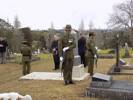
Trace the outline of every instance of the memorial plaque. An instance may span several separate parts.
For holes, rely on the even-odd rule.
[[[122,59],[119,60],[119,65],[126,65],[126,61],[125,61]]]
[[[77,66],[73,66],[73,71],[72,76],[75,77],[79,78],[85,75],[87,73],[85,73],[83,64],[81,64]]]
[[[133,100],[133,81],[129,81],[125,80],[126,81],[113,80],[111,86],[107,88],[103,87],[91,87],[93,86],[87,87],[86,96],[97,97],[102,98],[102,100]]]
[[[76,66],[80,65],[80,56],[78,55],[76,56],[74,56],[74,64],[72,65]]]
[[[104,82],[108,82],[112,80],[112,77],[111,76],[99,73],[95,73],[92,77],[92,81],[99,81]]]

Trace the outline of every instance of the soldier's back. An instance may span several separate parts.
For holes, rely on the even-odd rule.
[[[25,45],[23,45],[21,49],[21,53],[24,55],[31,55],[31,48],[29,46]]]

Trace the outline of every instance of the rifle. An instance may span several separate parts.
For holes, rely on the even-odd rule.
[[[97,69],[98,56],[96,53],[97,57],[95,59],[94,57],[94,62]]]
[[[60,62],[61,73],[61,77],[64,69],[64,59],[65,55],[64,57],[65,53],[64,51],[63,54],[63,60],[61,61]]]
[[[61,75],[62,77],[63,69],[63,61],[60,61],[60,65],[61,71]]]
[[[98,50],[98,47],[95,47],[96,52],[95,56],[96,54],[96,58],[94,58],[95,61],[94,62],[97,69],[98,56],[98,52],[97,54]]]

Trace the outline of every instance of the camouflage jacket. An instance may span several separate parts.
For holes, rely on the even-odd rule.
[[[21,50],[22,57],[22,61],[30,61],[31,59],[32,54],[31,47],[27,45],[22,45]]]
[[[59,45],[58,46],[59,50],[59,54],[60,58],[62,55],[64,59],[74,59],[74,55],[73,50],[76,46],[75,40],[73,36],[71,34],[67,35],[66,34],[62,37],[61,38],[59,41]],[[63,50],[64,47],[69,47],[69,48],[64,54]]]
[[[90,58],[94,58],[94,56],[96,53],[95,43],[94,39],[93,39],[90,37],[89,37],[86,42],[86,50],[87,50],[85,55]]]

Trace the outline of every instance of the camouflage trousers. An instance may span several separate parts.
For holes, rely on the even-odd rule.
[[[72,75],[73,63],[73,59],[66,59],[64,62],[62,68],[63,66],[63,73],[64,81],[72,81]]]
[[[29,61],[24,61],[23,64],[23,75],[29,74],[30,72],[31,66]]]
[[[94,58],[88,58],[88,73],[90,73],[91,77],[93,75],[94,63]]]

